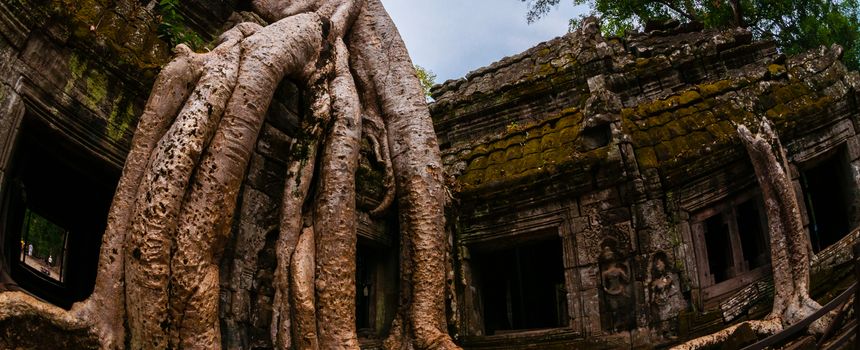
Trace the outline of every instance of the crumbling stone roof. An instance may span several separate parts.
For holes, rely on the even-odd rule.
[[[640,172],[656,171],[665,187],[708,173],[745,154],[736,137],[735,125],[742,123],[755,128],[762,116],[771,120],[783,138],[790,138],[795,130],[810,130],[828,124],[849,112],[859,80],[857,72],[848,72],[839,59],[842,51],[838,46],[824,47],[789,58],[779,53],[772,41],[754,41],[748,29],[704,30],[698,25],[679,25],[620,38],[603,38],[595,21],[590,18],[576,31],[470,73],[465,78],[434,86],[432,112],[443,151],[443,159],[456,191],[477,192],[545,179],[561,177],[576,187],[620,177],[626,171]],[[604,145],[599,142],[601,127],[609,129],[610,139]],[[633,152],[621,155],[629,145]]]

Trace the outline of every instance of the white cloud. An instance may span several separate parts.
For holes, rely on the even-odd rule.
[[[414,63],[423,66],[437,74],[437,82],[463,77],[470,71],[490,64],[504,57],[519,53],[539,43],[564,34],[568,27],[568,20],[586,11],[584,7],[574,7],[565,1],[546,17],[530,25],[526,21],[526,4],[518,0],[381,0],[393,19],[403,37]]]

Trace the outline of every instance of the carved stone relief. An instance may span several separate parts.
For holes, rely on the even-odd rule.
[[[661,251],[653,254],[650,265],[650,279],[648,285],[649,304],[653,329],[656,336],[663,338],[673,339],[677,334],[677,314],[687,306],[681,293],[680,283],[678,275],[673,269],[667,254]]]
[[[631,286],[633,279],[629,265],[619,249],[618,241],[612,237],[607,237],[600,244],[600,293],[602,297],[601,323],[604,331],[615,332],[631,329],[634,325],[633,295]]]

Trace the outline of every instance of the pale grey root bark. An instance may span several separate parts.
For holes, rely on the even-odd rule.
[[[205,146],[219,122],[228,98],[235,84],[240,54],[240,38],[236,37],[219,46],[204,65],[204,72],[190,99],[193,103],[186,104],[170,128],[157,145],[147,170],[144,174],[132,212],[132,222],[125,244],[126,309],[132,348],[168,348],[169,316],[168,284],[171,272],[170,259],[173,249],[173,237],[186,188]]]
[[[361,121],[360,106],[354,81],[349,70],[347,47],[341,39],[335,39],[335,77],[330,84],[332,100],[333,124],[326,140],[321,161],[320,178],[314,213],[314,228],[316,236],[316,290],[317,326],[319,333],[319,343],[322,348],[340,347],[358,349],[354,310],[355,284],[356,217],[355,208],[355,173],[358,163],[360,143]]]
[[[435,134],[424,97],[406,48],[393,23],[378,0],[368,0],[365,4],[352,29],[351,41],[358,45],[350,44],[352,54],[365,63],[368,70],[373,72],[372,80],[387,129],[392,162],[399,195],[398,207],[401,213],[401,232],[412,239],[412,265],[411,278],[412,286],[409,323],[416,347],[438,349],[457,348],[448,335],[445,314],[445,273],[445,228],[444,214],[445,194],[441,161]]]
[[[288,167],[283,195],[278,239],[276,245],[277,265],[274,276],[273,316],[270,333],[273,344],[281,348],[288,348],[291,343],[291,326],[292,318],[296,318],[298,323],[304,321],[302,316],[296,312],[291,312],[291,305],[295,306],[295,302],[291,300],[290,290],[292,282],[290,278],[291,262],[302,229],[303,219],[303,206],[308,195],[314,172],[322,125],[326,124],[330,116],[327,82],[322,81],[313,85],[312,114],[310,119],[303,122],[302,128],[309,136],[305,138],[296,138],[291,147],[292,154],[298,154]],[[314,328],[314,338],[316,333]]]
[[[773,308],[769,318],[779,318],[784,326],[796,323],[822,307],[809,297],[809,239],[804,229],[796,194],[788,172],[787,156],[776,134],[771,128],[770,123],[765,120],[761,125],[758,133],[754,135],[743,125],[738,126],[738,132],[751,158],[765,203],[770,240],[774,285],[774,299]],[[813,331],[819,332],[824,330],[820,322],[813,325]]]
[[[99,331],[99,336],[107,348],[117,347],[123,342],[125,331],[122,326],[125,315],[125,303],[123,267],[124,261],[122,252],[126,235],[130,222],[130,215],[144,171],[149,161],[152,150],[173,122],[175,117],[195,86],[201,74],[202,60],[183,45],[179,45],[175,50],[177,57],[164,67],[156,80],[134,135],[131,148],[114,196],[101,246],[97,277],[93,294],[83,302],[74,305],[71,312],[81,319],[85,319],[97,324],[94,328]]]
[[[296,320],[293,330],[293,348],[299,350],[311,349],[310,350],[320,349],[316,320],[315,279],[316,245],[314,239],[315,232],[311,226],[303,229],[295,250],[296,256],[292,260],[290,268],[291,277],[290,284],[290,302],[292,306],[292,311]]]
[[[300,82],[314,97],[311,113],[301,122],[304,136],[292,144],[284,191],[277,247],[271,337],[276,347],[302,349],[359,348],[355,325],[355,264],[356,234],[355,177],[362,133],[370,140],[377,160],[385,164],[385,197],[372,214],[382,215],[397,197],[401,229],[401,306],[387,348],[457,349],[446,331],[445,304],[446,239],[443,212],[445,197],[439,152],[424,96],[401,38],[378,0],[260,1],[252,2],[256,11],[272,24],[265,27],[245,22],[226,32],[213,52],[198,55],[179,45],[176,58],[159,74],[139,126],[107,221],[94,294],[67,313],[21,293],[0,293],[0,321],[35,315],[54,328],[80,333],[81,344],[98,343],[101,348],[219,348],[221,344],[218,314],[219,262],[223,253],[245,172],[275,89],[285,76]]]
[[[739,137],[746,149],[754,169],[764,202],[769,234],[774,288],[774,298],[771,313],[762,321],[749,321],[724,329],[719,332],[688,341],[674,349],[694,349],[721,343],[728,339],[741,324],[748,324],[757,334],[773,334],[792,324],[797,322],[817,311],[821,306],[809,296],[809,239],[803,226],[796,194],[789,175],[787,157],[778,137],[767,120],[762,120],[757,133],[753,134],[745,125],[739,125],[737,129]],[[829,317],[823,317],[810,326],[810,332],[821,333],[829,322]]]
[[[383,183],[384,194],[382,199],[377,206],[369,211],[369,214],[374,217],[383,217],[393,203],[396,196],[396,190],[393,167],[392,167],[389,147],[387,137],[387,131],[375,105],[365,105],[365,106],[362,128],[362,134],[367,137],[371,145],[376,160],[384,166]],[[372,99],[362,97],[362,101],[375,101]]]
[[[196,176],[186,196],[176,240],[178,248],[172,260],[171,320],[181,320],[182,324],[171,324],[171,347],[193,348],[197,344],[220,344],[220,332],[217,315],[219,279],[217,266],[230,231],[230,225],[241,183],[269,104],[276,88],[286,74],[297,76],[303,73],[306,62],[315,61],[321,47],[322,34],[318,18],[314,15],[297,15],[284,19],[259,30],[242,41],[243,54],[238,74],[238,83],[229,99],[224,117],[197,169]]]

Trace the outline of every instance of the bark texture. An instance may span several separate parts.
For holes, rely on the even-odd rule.
[[[144,171],[148,165],[151,154],[157,143],[172,124],[176,115],[189,96],[201,74],[202,60],[182,44],[176,48],[176,58],[163,68],[155,83],[145,109],[141,117],[132,142],[132,147],[126,161],[108,217],[107,226],[103,238],[94,293],[85,301],[74,306],[72,311],[78,318],[92,320],[105,348],[112,348],[123,342],[125,330],[122,326],[125,315],[125,279],[123,274],[124,256],[123,252],[126,232],[129,228],[131,213]]]
[[[252,6],[270,25],[242,23],[222,35],[215,50],[200,55],[178,45],[175,59],[160,73],[140,122],[112,206],[102,244],[95,292],[67,313],[19,292],[0,293],[0,323],[13,324],[24,319],[36,319],[39,326],[67,332],[76,345],[108,349],[221,348],[218,312],[219,263],[228,240],[240,190],[269,105],[279,83],[286,77],[301,82],[312,96],[312,112],[301,121],[302,135],[291,144],[278,234],[271,338],[276,347],[303,349],[358,348],[355,315],[356,196],[355,179],[362,136],[370,139],[377,160],[386,164],[384,201],[371,214],[380,216],[397,199],[401,231],[401,294],[399,315],[386,344],[388,348],[457,349],[447,332],[445,305],[446,238],[443,212],[445,197],[440,156],[427,105],[404,44],[379,0],[313,0],[289,2],[258,0]]]
[[[762,321],[749,321],[724,329],[719,332],[688,341],[674,349],[695,349],[721,343],[731,337],[739,326],[745,324],[758,334],[773,334],[792,324],[796,323],[822,307],[809,296],[809,261],[810,247],[809,238],[804,229],[796,194],[789,175],[787,157],[778,137],[771,127],[769,121],[763,120],[758,127],[758,132],[754,134],[744,125],[739,125],[737,129],[738,135],[746,149],[752,163],[764,201],[771,252],[771,260],[774,288],[774,298],[771,313]],[[809,326],[812,333],[822,333],[829,322],[829,317],[823,317]]]
[[[444,214],[445,192],[443,184],[443,172],[435,134],[424,98],[406,49],[400,37],[392,34],[396,32],[394,25],[379,1],[368,1],[356,20],[351,38],[354,49],[353,55],[355,60],[363,62],[370,78],[370,85],[363,87],[377,92],[377,100],[386,124],[393,168],[396,180],[401,222],[401,232],[410,243],[410,249],[403,252],[411,262],[411,269],[401,268],[406,275],[404,281],[411,285],[411,299],[404,305],[408,310],[408,333],[415,336],[408,343],[414,342],[419,348],[448,349],[457,348],[447,334],[445,312],[445,251],[446,247]]]
[[[807,235],[803,226],[796,194],[787,171],[788,167],[785,152],[778,138],[772,130],[768,122],[763,122],[759,133],[754,135],[744,125],[738,126],[738,132],[751,158],[764,199],[771,245],[771,257],[774,279],[775,291],[773,308],[768,318],[779,318],[784,326],[793,324],[822,307],[809,297],[809,259],[810,247]]]

